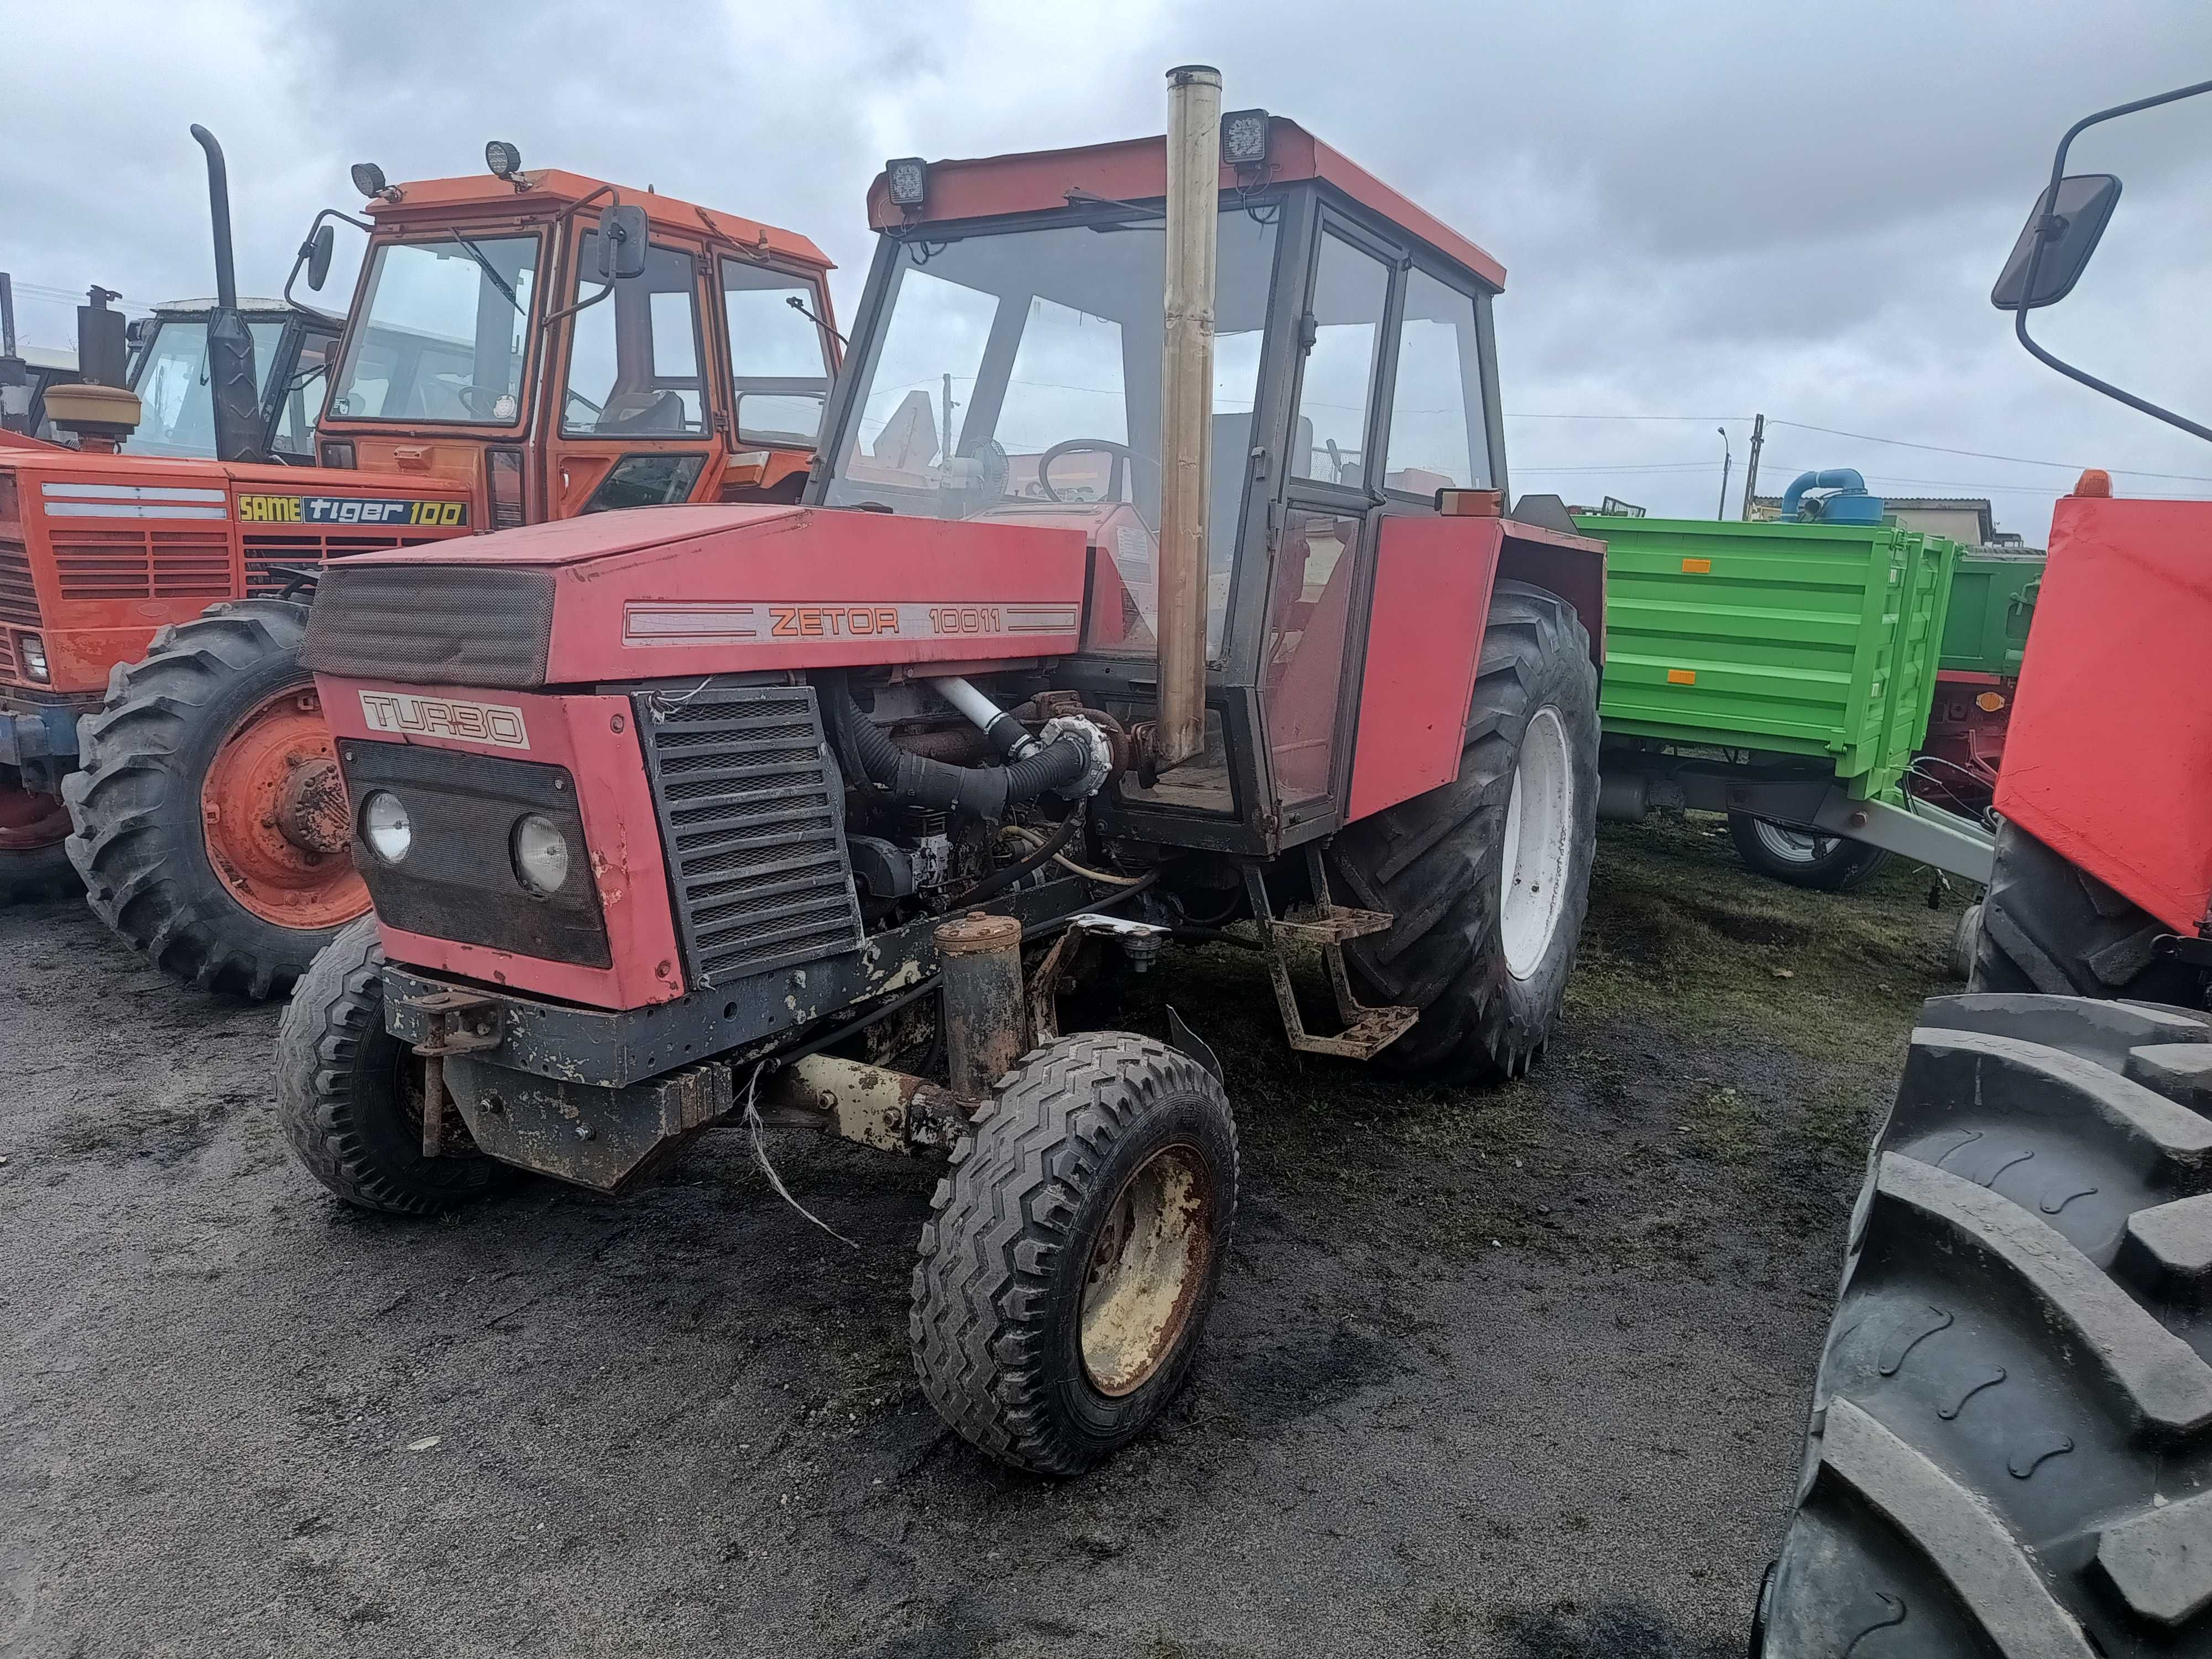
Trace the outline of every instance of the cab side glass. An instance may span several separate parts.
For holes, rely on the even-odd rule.
[[[2107,226],[2121,192],[2121,181],[2114,175],[2069,175],[2058,181],[2055,204],[2049,187],[2043,192],[2014,247],[1990,296],[1996,308],[2015,311],[2045,307],[2064,298],[2074,288]],[[2027,293],[2028,270],[2045,216],[2056,217],[2036,266],[2033,294]]]

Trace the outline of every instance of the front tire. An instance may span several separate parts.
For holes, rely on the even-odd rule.
[[[308,606],[276,599],[216,604],[197,621],[161,629],[144,661],[115,669],[105,708],[81,722],[82,769],[63,781],[74,830],[66,845],[94,910],[124,941],[167,973],[199,988],[262,1000],[288,988],[339,929],[369,908],[366,887],[351,861],[346,798],[311,676],[299,660]]]
[[[1222,1085],[1193,1058],[1147,1037],[1106,1031],[1069,1036],[1030,1053],[1001,1081],[936,1189],[913,1279],[911,1346],[925,1393],[946,1422],[979,1449],[1018,1468],[1060,1476],[1087,1469],[1146,1431],[1188,1379],[1228,1249],[1237,1196],[1237,1153],[1234,1121]]]
[[[302,975],[280,1024],[276,1055],[279,1117],[300,1164],[335,1195],[360,1208],[414,1215],[439,1214],[514,1182],[523,1173],[481,1152],[450,1095],[443,1100],[442,1153],[434,1159],[421,1153],[424,1087],[422,1061],[386,1030],[384,1016],[384,958],[374,919],[369,916],[344,928]]]
[[[1774,879],[1809,890],[1840,893],[1860,889],[1890,860],[1887,850],[1836,836],[1816,835],[1740,812],[1729,813],[1729,833],[1739,854],[1748,866]]]
[[[1759,1659],[1853,1652],[1929,1659],[1968,1655],[2212,1654],[2212,1510],[2198,1475],[2212,1451],[2212,1368],[2201,1355],[2202,1304],[2212,1255],[2212,1020],[2188,1011],[2062,997],[1970,994],[1929,1000],[1852,1220],[1843,1287],[1816,1384],[1798,1504],[1760,1613]]]
[[[2160,921],[2009,821],[1999,826],[1991,882],[1984,902],[1969,988],[1973,991],[2039,993],[2202,1006],[2204,988],[2197,973],[2154,953],[2154,940],[2168,930]]]
[[[1599,738],[1597,678],[1586,633],[1573,608],[1556,594],[1518,582],[1498,581],[1492,601],[1457,781],[1358,822],[1336,836],[1329,852],[1334,869],[1358,903],[1396,917],[1390,930],[1346,945],[1348,964],[1370,1000],[1420,1009],[1419,1022],[1375,1059],[1387,1071],[1447,1081],[1494,1080],[1523,1074],[1547,1042],[1575,958],[1595,852]]]

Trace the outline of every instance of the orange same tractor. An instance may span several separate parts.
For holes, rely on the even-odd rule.
[[[94,386],[72,449],[8,434],[0,453],[0,900],[63,891],[81,877],[94,909],[122,939],[167,972],[204,988],[259,997],[283,989],[369,898],[348,850],[350,816],[313,685],[297,658],[317,574],[328,562],[490,530],[646,504],[795,500],[838,356],[822,252],[808,239],[746,218],[556,170],[526,171],[512,145],[488,145],[485,175],[392,185],[371,164],[353,169],[367,215],[319,214],[287,283],[325,281],[339,218],[368,233],[360,283],[331,362],[314,466],[277,464],[230,388],[253,386],[251,342],[237,316],[220,155],[209,137],[219,290],[204,370],[214,381],[219,459],[211,462],[114,453],[138,412],[128,393]]]

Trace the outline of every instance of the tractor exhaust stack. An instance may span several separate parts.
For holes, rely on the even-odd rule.
[[[216,308],[207,326],[207,348],[217,458],[224,462],[265,460],[257,439],[261,421],[252,338],[238,307],[226,161],[216,137],[203,125],[193,124],[191,134],[205,151],[212,222],[216,284]]]
[[[1211,66],[1188,65],[1170,70],[1162,428],[1163,465],[1157,630],[1158,712],[1152,760],[1161,769],[1188,761],[1204,748],[1206,646],[1206,616],[1219,158],[1220,72]]]

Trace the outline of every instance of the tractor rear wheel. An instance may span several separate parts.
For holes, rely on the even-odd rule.
[[[331,1193],[360,1208],[418,1215],[439,1214],[517,1181],[523,1173],[481,1152],[451,1097],[442,1098],[441,1155],[428,1158],[421,1152],[425,1092],[423,1061],[386,1030],[384,1015],[383,954],[374,918],[365,918],[340,931],[301,978],[280,1024],[276,1053],[278,1115],[300,1163]]]
[[[345,793],[312,678],[299,660],[308,606],[280,599],[218,603],[196,621],[160,630],[145,660],[115,669],[104,710],[82,722],[82,769],[64,781],[75,830],[67,844],[94,909],[123,939],[166,972],[200,988],[262,999],[288,988],[340,928],[369,909],[366,887],[349,855],[350,823]]]
[[[1599,738],[1596,675],[1585,630],[1571,605],[1548,591],[1501,580],[1493,592],[1457,780],[1353,824],[1331,843],[1332,866],[1358,903],[1395,916],[1392,928],[1346,946],[1352,974],[1370,1000],[1420,1009],[1419,1022],[1376,1058],[1379,1067],[1451,1081],[1521,1076],[1547,1042],[1573,966],[1595,851]]]
[[[1929,1000],[1851,1223],[1842,1291],[1816,1382],[1796,1512],[1754,1618],[1753,1659],[1850,1653],[1931,1659],[1962,1655],[2212,1654],[2212,1501],[2200,1474],[2212,1452],[2212,1367],[2203,1356],[2202,1303],[2212,1268],[2212,1019],[2188,1011],[2067,997],[1974,994]]]
[[[1102,1031],[1069,1036],[1030,1052],[1000,1082],[935,1190],[912,1283],[911,1346],[925,1393],[948,1424],[987,1455],[1037,1474],[1073,1474],[1090,1467],[1144,1432],[1188,1379],[1228,1249],[1238,1185],[1234,1119],[1219,1082],[1192,1057],[1146,1036]]]
[[[2032,992],[2203,1006],[2203,985],[2197,972],[2154,953],[2154,941],[2170,928],[2019,827],[2006,821],[1998,831],[1991,882],[1983,906],[1969,990],[1981,992]]]
[[[77,889],[77,879],[64,846],[70,825],[66,807],[59,797],[36,793],[0,778],[0,903],[36,901],[64,896]]]
[[[1834,892],[1855,891],[1890,860],[1886,850],[1840,837],[1816,835],[1740,812],[1729,813],[1729,835],[1747,866],[1770,878],[1808,890]]]

